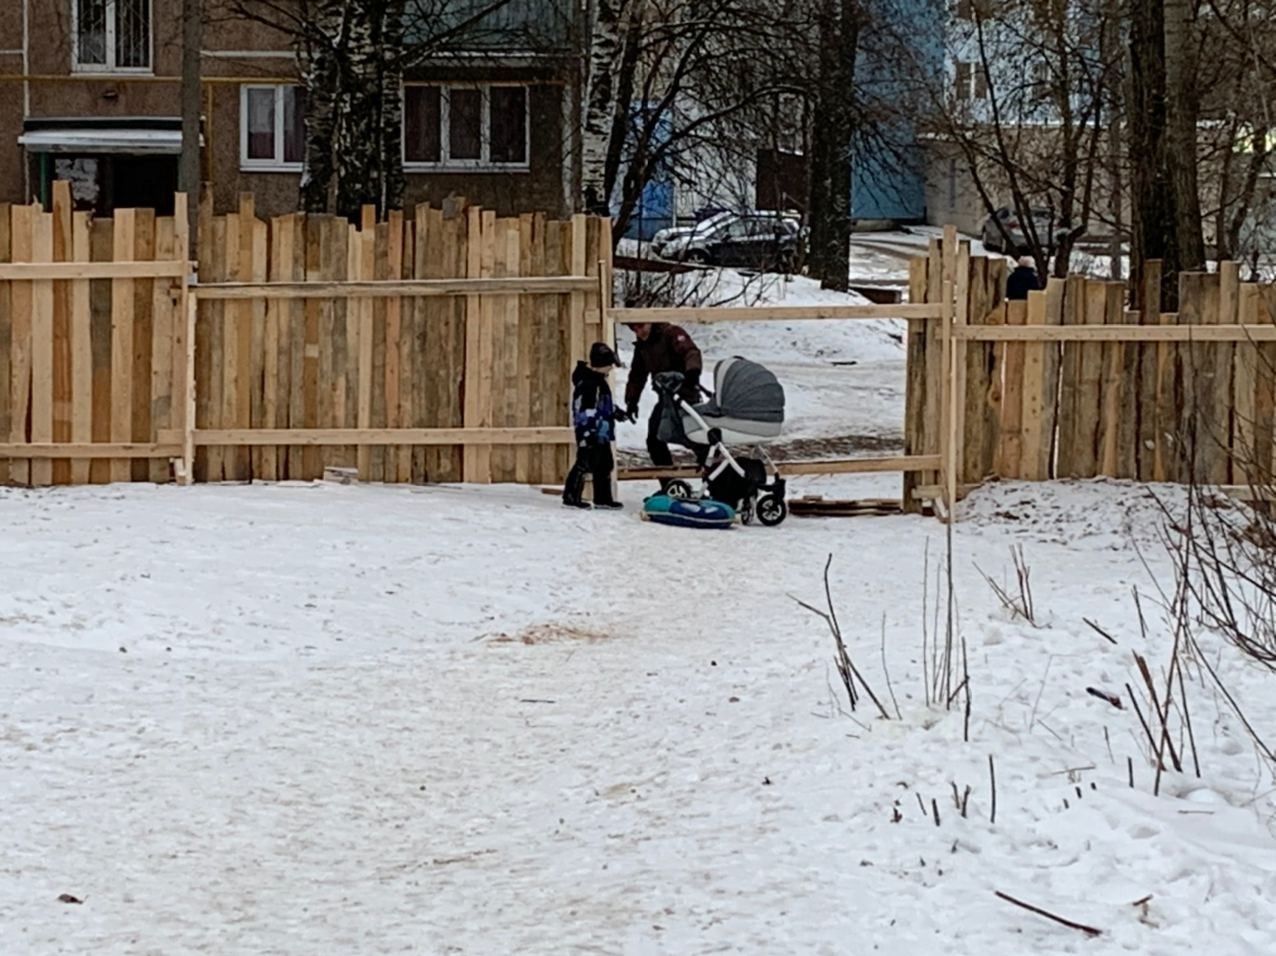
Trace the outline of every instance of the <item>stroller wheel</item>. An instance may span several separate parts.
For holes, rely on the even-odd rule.
[[[778,525],[784,521],[788,513],[787,505],[784,499],[771,495],[767,495],[758,500],[756,507],[756,513],[759,520],[764,526],[772,527]]]
[[[743,525],[748,525],[752,524],[755,514],[755,499],[751,498],[746,498],[741,503],[738,511]]]
[[[687,500],[693,497],[693,491],[690,483],[680,479],[669,482],[665,489],[665,494],[671,498]]]

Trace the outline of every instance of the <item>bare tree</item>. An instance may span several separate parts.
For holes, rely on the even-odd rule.
[[[1003,206],[1011,206],[1024,237],[1013,236],[1003,221],[996,219],[1006,249],[1022,243],[1037,262],[1039,274],[1046,275],[1052,262],[1055,275],[1066,275],[1076,243],[1098,221],[1119,232],[1119,223],[1104,199],[1112,180],[1113,148],[1110,117],[1118,100],[1122,51],[1115,46],[1114,12],[1111,0],[1007,0],[995,6],[980,0],[959,4],[961,24],[947,40],[953,68],[937,75],[920,60],[916,62],[915,82],[900,108],[921,114],[924,131],[957,153],[987,214]],[[911,36],[897,39],[904,56],[917,55]],[[1047,211],[1045,224],[1033,210]]]

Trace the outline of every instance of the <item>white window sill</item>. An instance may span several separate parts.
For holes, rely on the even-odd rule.
[[[153,67],[130,67],[114,68],[97,65],[74,65],[71,70],[75,75],[85,78],[100,77],[104,79],[111,79],[123,76],[155,76]]]
[[[419,174],[424,173],[471,174],[478,173],[482,174],[527,173],[531,171],[530,164],[486,164],[432,163],[404,162],[403,169],[405,173]]]
[[[302,173],[304,164],[298,163],[245,162],[241,162],[239,171],[249,173]]]

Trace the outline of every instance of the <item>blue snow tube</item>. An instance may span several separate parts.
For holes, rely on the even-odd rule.
[[[727,504],[710,499],[682,499],[661,494],[646,498],[643,504],[642,518],[656,523],[680,527],[708,529],[727,529],[737,522],[736,511]]]

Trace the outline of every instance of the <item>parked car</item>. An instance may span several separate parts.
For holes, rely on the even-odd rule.
[[[758,211],[735,212],[725,211],[711,216],[691,226],[661,230],[652,239],[651,247],[655,255],[662,258],[696,264],[745,267],[768,271],[795,271],[804,233],[798,220],[788,215]]]
[[[981,240],[988,250],[1011,255],[1029,247],[1028,231],[1015,211],[1008,207],[1001,207],[985,220],[981,230]],[[1043,243],[1048,251],[1052,251],[1062,238],[1070,231],[1070,227],[1056,219],[1048,209],[1031,209],[1032,230],[1039,242]],[[1005,243],[1002,230],[997,227],[999,221],[1010,238],[1009,246]]]

